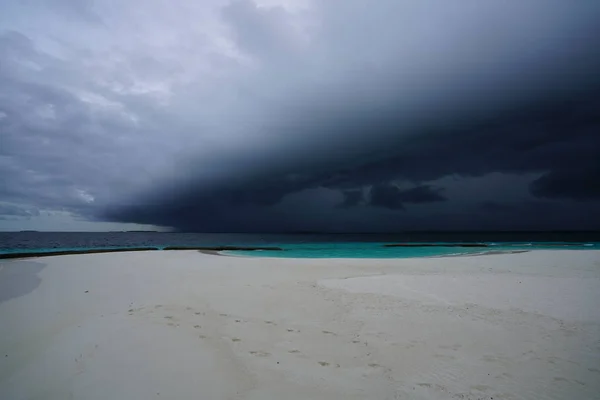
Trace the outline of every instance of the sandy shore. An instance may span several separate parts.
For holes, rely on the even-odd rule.
[[[270,259],[215,256],[194,251],[171,251],[59,256],[24,260],[7,260],[0,263],[0,399],[301,399],[600,399],[600,252],[560,250],[471,257],[384,260]]]

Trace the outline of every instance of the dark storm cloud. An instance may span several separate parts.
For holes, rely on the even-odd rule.
[[[596,200],[600,199],[600,168],[597,164],[600,162],[597,158],[588,160],[597,165],[591,165],[586,169],[585,167],[571,168],[567,165],[563,168],[548,173],[533,182],[531,186],[532,192],[535,196],[545,198],[567,198],[579,200]],[[596,145],[595,151],[600,151],[600,146]]]
[[[69,211],[94,219],[164,225],[189,230],[292,230],[297,229],[388,230],[406,226],[451,229],[503,226],[509,214],[525,226],[538,226],[543,217],[524,206],[508,206],[502,220],[484,216],[501,210],[476,204],[512,190],[510,186],[475,191],[469,208],[450,196],[454,178],[460,181],[482,179],[492,174],[532,177],[528,197],[509,204],[537,204],[561,215],[551,221],[566,226],[581,199],[593,214],[600,200],[598,178],[600,95],[600,6],[591,2],[574,4],[555,0],[506,3],[464,3],[345,0],[305,2],[282,0],[275,6],[244,0],[174,4],[160,0],[126,3],[117,10],[105,1],[73,4],[54,0],[56,14],[25,12],[15,5],[9,10],[16,22],[0,17],[11,29],[0,34],[0,140],[0,200]],[[55,32],[53,38],[40,37],[33,25]]]
[[[448,200],[440,193],[443,191],[441,188],[433,188],[429,185],[423,185],[419,186],[405,190],[400,190],[399,193],[400,199],[405,203],[421,204],[442,201]]]
[[[486,201],[482,202],[480,206],[482,211],[492,213],[510,213],[515,210],[515,206],[511,204],[501,203],[493,201]]]
[[[221,228],[247,230],[264,225],[266,220],[278,219],[277,216],[251,206],[273,206],[288,194],[311,187],[325,187],[342,191],[346,197],[342,204],[347,207],[361,204],[362,190],[371,187],[367,205],[405,211],[410,204],[445,201],[441,193],[422,183],[432,181],[446,176],[479,177],[495,172],[518,174],[539,172],[543,176],[532,183],[530,190],[535,197],[598,200],[597,160],[600,149],[600,139],[596,132],[600,129],[599,113],[595,113],[596,93],[592,92],[583,97],[539,105],[532,109],[510,113],[470,126],[466,124],[444,128],[437,127],[430,134],[425,130],[401,140],[392,140],[385,142],[387,158],[356,163],[348,159],[332,167],[325,162],[322,172],[309,169],[303,179],[289,179],[284,173],[268,176],[269,184],[265,184],[266,177],[252,177],[234,190],[205,190],[201,187],[196,188],[194,194],[182,194],[159,200],[146,217],[119,215],[118,219],[130,220],[138,222],[170,224],[191,229],[196,225],[212,230]],[[510,215],[528,220],[531,227],[540,226],[546,229],[551,226],[538,222],[544,218],[540,211],[543,207],[532,213],[530,208],[513,207]],[[388,182],[397,180],[419,184],[416,188],[403,191]],[[296,216],[286,217],[289,224],[295,226],[302,217],[302,209],[297,209]],[[559,218],[555,216],[551,220],[569,227],[569,217]],[[569,207],[554,207],[552,211],[570,215]],[[503,225],[503,220],[485,225],[486,230]],[[592,212],[588,217],[600,224],[600,213]],[[244,216],[250,213],[262,217],[249,220]],[[392,129],[387,124],[381,129]],[[367,129],[377,129],[376,125]]]
[[[354,207],[360,205],[364,202],[364,194],[362,190],[344,190],[341,192],[344,198],[342,202],[337,205],[342,208],[350,207]]]
[[[480,213],[476,209],[470,210],[473,220],[481,223],[478,228],[487,229],[518,230],[597,230],[600,222],[600,209],[597,204],[587,202],[574,205],[559,201],[552,201],[535,199],[526,201],[508,202],[488,202],[482,203]]]
[[[442,201],[447,199],[440,194],[441,189],[435,189],[428,185],[424,185],[405,190],[401,190],[398,186],[391,184],[378,184],[372,186],[370,190],[370,200],[369,204],[373,206],[394,209],[404,209],[404,203],[421,204]]]
[[[392,209],[404,209],[404,205],[401,197],[400,189],[393,185],[383,185],[379,184],[372,187],[370,191],[370,204],[377,207],[382,207]]]
[[[434,126],[429,133],[426,128],[421,132],[403,139],[386,141],[385,145],[391,148],[389,157],[348,168],[330,181],[327,185],[364,185],[380,179],[384,181],[399,178],[415,182],[430,181],[451,174],[463,176],[481,176],[494,172],[502,172],[518,174],[533,172],[545,173],[549,176],[533,184],[532,192],[543,197],[544,191],[541,187],[562,177],[562,197],[575,199],[584,197],[593,198],[598,196],[598,186],[593,184],[600,147],[600,94],[596,89],[584,96],[578,94],[535,107],[499,114],[489,120],[471,125],[464,123],[444,127]],[[380,129],[393,129],[386,124]],[[567,184],[568,176],[572,178],[572,182]],[[370,129],[379,129],[375,125]]]
[[[535,60],[534,64],[514,71],[494,64],[473,68],[453,69],[454,77],[442,78],[443,67],[415,75],[415,82],[430,80],[427,85],[416,89],[388,71],[383,71],[385,79],[359,74],[345,75],[355,78],[333,83],[312,95],[305,90],[274,110],[282,110],[265,129],[277,143],[277,134],[289,136],[290,145],[280,147],[286,157],[256,158],[255,173],[245,171],[245,179],[231,190],[203,184],[199,180],[193,192],[184,191],[166,200],[160,198],[150,209],[149,218],[129,218],[127,208],[120,209],[118,219],[166,223],[178,226],[198,226],[213,230],[217,225],[243,229],[261,228],[279,217],[259,206],[273,207],[287,195],[313,187],[339,189],[343,197],[342,209],[361,204],[363,190],[371,190],[366,205],[404,211],[408,203],[440,202],[446,198],[425,183],[448,176],[478,177],[497,172],[514,174],[539,173],[543,176],[531,185],[533,196],[560,197],[567,199],[594,198],[597,190],[590,180],[581,179],[595,164],[600,153],[599,124],[599,80],[595,72],[600,60],[597,47],[580,44],[586,49],[568,53],[571,59],[550,64],[552,55],[564,54],[560,49],[548,54],[549,58]],[[249,17],[232,20],[239,33],[256,23],[258,15],[245,1],[234,4]],[[269,42],[258,29],[253,43],[268,52],[277,52],[275,42]],[[592,40],[597,30],[588,28],[572,33],[580,39]],[[404,192],[391,183],[397,181],[411,182],[417,186]],[[304,216],[300,208],[285,220],[292,225]],[[489,50],[477,43],[475,57],[489,57]],[[566,177],[559,190],[551,188],[556,176]],[[252,52],[257,52],[246,40],[251,40],[247,35],[241,44]],[[510,65],[514,60],[495,56],[498,61]],[[448,65],[453,68],[466,62],[454,59]],[[455,42],[456,50],[474,50]],[[248,213],[261,216],[246,223]],[[524,49],[519,49],[506,57],[513,57]],[[524,36],[538,34],[534,28]],[[507,32],[508,26],[497,30],[503,34]],[[524,210],[513,208],[516,216]],[[550,40],[552,33],[540,39]],[[547,71],[555,68],[555,76]],[[289,175],[302,177],[290,180]]]

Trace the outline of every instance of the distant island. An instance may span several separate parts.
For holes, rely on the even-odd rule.
[[[110,230],[112,231],[108,231],[108,233],[158,233],[163,231],[151,230]]]

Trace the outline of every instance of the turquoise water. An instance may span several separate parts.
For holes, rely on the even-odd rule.
[[[248,251],[231,251],[223,252],[224,254],[241,256],[285,258],[400,258],[433,257],[487,254],[506,252],[514,252],[544,249],[565,250],[600,250],[600,242],[588,243],[484,243],[489,247],[447,247],[443,245],[453,243],[435,243],[436,247],[384,247],[386,243],[350,242],[348,243],[269,243],[269,246],[282,248],[284,251],[266,251],[262,250]],[[60,251],[100,250],[113,249],[121,249],[134,248],[139,246],[104,246],[100,247],[74,247],[64,248],[60,247],[48,248],[13,249],[0,249],[0,254],[21,253],[50,253]],[[151,246],[160,250],[166,246]],[[242,244],[232,244],[236,246],[245,246]]]
[[[260,257],[299,258],[405,258],[451,256],[487,254],[491,254],[499,252],[512,252],[527,251],[539,249],[574,250],[600,250],[600,243],[484,243],[490,247],[447,247],[443,245],[452,243],[435,243],[436,247],[384,247],[384,243],[300,243],[298,244],[271,244],[285,250],[283,251],[236,251],[224,252],[227,254]]]

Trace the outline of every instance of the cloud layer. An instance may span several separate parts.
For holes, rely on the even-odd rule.
[[[11,4],[0,19],[0,190],[1,214],[32,218],[31,210],[58,210],[91,220],[151,224],[198,231],[288,231],[292,230],[381,231],[412,229],[586,229],[600,228],[600,171],[597,160],[600,149],[600,40],[600,6],[590,2],[575,5],[556,0],[503,3],[420,1],[211,1],[191,3],[158,0],[123,2],[107,0],[93,3],[58,0]]]

